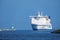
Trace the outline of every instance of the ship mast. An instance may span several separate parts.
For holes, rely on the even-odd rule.
[[[42,16],[42,12],[38,12],[38,17]]]

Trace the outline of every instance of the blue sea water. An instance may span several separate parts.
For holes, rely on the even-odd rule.
[[[38,31],[26,30],[17,30],[15,31],[1,31],[0,34],[0,40],[60,40],[60,34],[55,34],[48,32],[42,32]]]

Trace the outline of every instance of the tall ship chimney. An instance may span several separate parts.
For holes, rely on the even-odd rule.
[[[52,29],[52,26],[50,16],[44,16],[43,17],[42,12],[38,12],[38,15],[36,16],[30,16],[31,20],[32,29],[34,30],[47,29]]]

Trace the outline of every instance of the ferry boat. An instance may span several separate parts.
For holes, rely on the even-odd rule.
[[[32,28],[34,30],[40,30],[43,29],[41,30],[48,29],[52,29],[51,19],[50,16],[44,16],[43,17],[42,12],[38,12],[38,15],[36,16],[30,16]]]

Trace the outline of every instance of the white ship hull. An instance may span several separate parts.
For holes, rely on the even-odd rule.
[[[50,25],[40,25],[32,24],[32,29],[35,30],[47,29],[52,29],[52,26]]]

